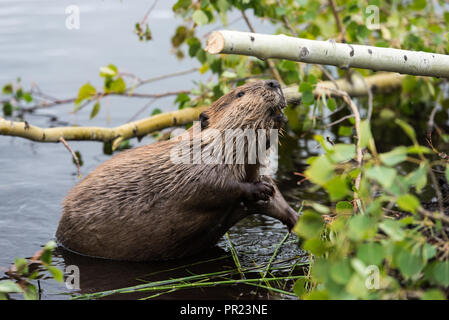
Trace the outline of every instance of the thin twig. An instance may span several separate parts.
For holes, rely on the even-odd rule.
[[[159,0],[155,0],[153,4],[146,13],[142,20],[141,19],[140,25],[143,26],[143,24],[147,22],[148,17],[156,5],[158,1]]]
[[[285,14],[281,16],[283,17],[282,18],[284,26],[289,30],[292,34],[293,35],[297,37],[298,36],[296,31],[294,30],[292,26],[289,22]],[[283,6],[280,0],[277,0],[278,5],[279,7],[283,7]]]
[[[422,215],[426,217],[430,218],[434,220],[438,220],[446,223],[449,224],[449,217],[444,214],[443,212],[439,213],[432,212],[427,210],[423,208],[418,208],[418,212]]]
[[[371,119],[372,114],[373,110],[373,94],[371,88],[367,83],[364,77],[358,72],[353,73],[358,76],[362,81],[365,87],[368,94],[368,109],[367,120],[370,121]]]
[[[266,61],[268,66],[276,79],[281,85],[285,85],[279,73],[275,67],[275,66],[271,60],[267,59]],[[252,33],[256,33],[256,32],[249,20],[244,10],[242,8],[241,13],[248,27]]]
[[[432,110],[427,124],[427,135],[430,140],[432,135],[433,129],[435,126],[435,120],[434,122],[435,115],[440,105],[440,102],[442,95],[444,99],[444,93],[446,90],[446,85],[447,83],[445,78],[444,81],[444,88],[441,88],[437,98],[435,102],[435,105]]]
[[[134,121],[137,117],[151,106],[156,100],[156,98],[153,98],[148,102],[139,110],[127,121],[129,122]]]
[[[77,155],[76,154],[68,144],[66,141],[63,137],[60,137],[59,140],[66,148],[72,155],[73,158],[76,164],[78,171],[78,178],[81,179],[82,177],[80,166],[80,163]]]
[[[343,99],[348,105],[352,111],[354,118],[355,122],[356,140],[356,160],[360,169],[362,166],[363,155],[361,146],[361,142],[360,137],[361,137],[360,128],[361,119],[360,114],[357,107],[347,92],[339,90],[333,89],[329,89],[337,94],[343,98]],[[356,203],[360,210],[362,210],[361,202],[357,194],[360,186],[361,176],[361,171],[356,178],[355,183],[355,187],[357,191],[354,194],[354,199]]]
[[[349,115],[347,115],[329,124],[324,126],[324,129],[327,129],[333,126],[346,120],[350,118],[351,118],[355,117],[351,114]]]
[[[328,0],[329,6],[330,6],[336,22],[337,29],[340,35],[341,36],[339,36],[342,41],[345,42],[345,38],[343,26],[341,20],[339,16],[338,11],[335,4],[333,0]]]

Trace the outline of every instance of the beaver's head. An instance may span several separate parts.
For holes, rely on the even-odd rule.
[[[278,82],[274,80],[263,80],[252,82],[235,88],[212,104],[210,108],[201,114],[200,118],[202,129],[209,128],[214,128],[219,130],[234,129],[280,129],[285,123],[287,119],[283,113],[282,109],[287,105],[280,86]]]

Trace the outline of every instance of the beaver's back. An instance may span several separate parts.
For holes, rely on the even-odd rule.
[[[226,208],[231,208],[234,204],[228,201],[224,204],[216,202],[206,203],[208,189],[201,189],[203,181],[208,179],[208,171],[214,168],[191,165],[173,164],[170,160],[171,142],[166,141],[126,151],[110,159],[98,167],[69,192],[63,203],[63,213],[56,235],[60,244],[70,250],[87,255],[122,260],[157,260],[184,256],[192,253],[191,250],[199,251],[215,242],[228,229],[227,223]],[[198,206],[198,197],[203,201]],[[221,183],[214,178],[213,183]]]

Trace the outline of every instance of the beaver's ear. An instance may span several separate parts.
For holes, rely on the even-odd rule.
[[[209,121],[208,123],[209,117],[205,112],[202,112],[199,117],[199,120],[201,124],[201,128],[202,130],[206,129],[209,125]]]

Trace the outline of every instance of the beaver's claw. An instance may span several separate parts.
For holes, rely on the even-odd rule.
[[[269,200],[271,196],[273,196],[275,191],[274,187],[270,184],[266,182],[258,182],[251,185],[249,194],[251,200],[258,201],[260,200],[267,201]]]

